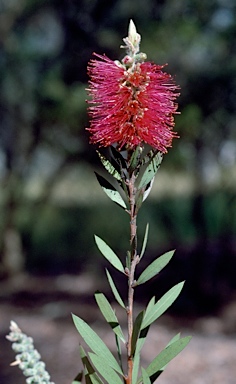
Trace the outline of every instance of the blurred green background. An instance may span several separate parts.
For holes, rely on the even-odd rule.
[[[139,219],[139,234],[142,239],[147,220],[151,225],[146,262],[173,247],[177,249],[175,259],[159,279],[164,289],[183,279],[187,280],[185,295],[178,305],[188,312],[213,311],[235,292],[236,248],[236,109],[236,2],[229,0],[162,0],[158,1],[100,0],[0,0],[0,254],[1,260],[0,275],[2,279],[25,270],[30,273],[54,275],[87,271],[103,273],[104,263],[94,245],[93,234],[97,234],[106,240],[116,251],[124,254],[128,246],[128,216],[104,197],[92,171],[99,167],[95,149],[88,144],[86,105],[87,65],[94,51],[101,54],[105,53],[113,60],[122,58],[122,38],[126,36],[129,19],[133,19],[142,38],[141,51],[147,53],[149,60],[161,64],[168,63],[167,71],[175,76],[176,82],[182,86],[178,105],[182,115],[176,116],[176,128],[181,138],[174,140],[173,147],[165,157],[149,199],[142,208]],[[155,290],[156,280],[147,289]]]

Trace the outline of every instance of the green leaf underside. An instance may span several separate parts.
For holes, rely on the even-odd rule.
[[[136,318],[134,323],[132,336],[131,343],[131,355],[134,355],[138,338],[139,338],[142,322],[144,315],[145,311],[141,311]]]
[[[108,280],[109,283],[114,296],[120,306],[125,309],[125,305],[119,293],[111,276],[108,270],[106,268],[106,272]]]
[[[181,282],[176,285],[170,289],[167,293],[163,295],[159,301],[154,305],[151,305],[149,309],[147,308],[144,317],[141,329],[145,328],[151,324],[167,310],[176,299],[179,295],[183,287],[184,283],[185,282]]]
[[[151,381],[148,374],[144,368],[142,366],[141,370],[142,376],[142,383],[145,384],[151,384]]]
[[[122,179],[120,174],[119,173],[107,158],[98,151],[97,152],[99,157],[105,169],[115,178],[120,181]]]
[[[159,257],[150,264],[142,273],[139,277],[137,281],[137,285],[143,284],[144,283],[149,280],[156,275],[168,264],[172,257],[174,253],[174,251],[170,251]]]
[[[102,188],[108,197],[114,202],[122,207],[122,208],[127,209],[127,207],[119,192],[114,190],[104,188],[103,186]]]
[[[86,384],[104,384],[103,382],[98,376],[89,360],[89,359],[85,351],[81,345],[80,346],[80,354],[82,362],[84,366],[84,370],[85,380]]]
[[[159,371],[164,367],[185,348],[190,341],[192,336],[188,336],[180,339],[174,342],[163,350],[154,359],[146,369],[147,375],[151,378],[151,382],[153,382],[152,377]],[[139,384],[141,381],[141,377],[138,382]]]
[[[100,175],[95,172],[95,174],[100,185],[108,197],[114,202],[121,206],[122,208],[127,209],[126,205],[120,194],[112,184],[107,181],[104,177]]]
[[[117,361],[106,345],[103,341],[93,330],[86,322],[77,316],[73,314],[72,313],[73,320],[76,327],[76,328],[86,344],[87,344],[92,351],[99,356],[103,356],[103,357],[106,361],[107,364],[115,370],[122,375],[123,374],[119,365]]]
[[[100,310],[108,324],[110,325],[115,334],[119,337],[121,341],[125,343],[125,338],[114,311],[111,306],[104,294],[103,294],[99,292],[95,293],[95,298]]]
[[[106,244],[104,240],[103,240],[99,237],[95,235],[95,241],[97,245],[98,248],[102,254],[115,268],[121,272],[124,272],[124,268],[119,258],[118,257],[110,247]]]
[[[101,376],[109,383],[116,384],[123,384],[123,381],[118,375],[107,363],[106,359],[101,355],[97,355],[89,352],[89,356],[91,360],[92,363]]]
[[[150,161],[143,175],[139,184],[138,189],[140,189],[146,186],[154,177],[156,173],[160,166],[162,160],[162,156],[160,152],[158,152]]]

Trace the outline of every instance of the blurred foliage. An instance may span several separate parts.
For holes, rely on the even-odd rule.
[[[16,226],[21,230],[27,267],[31,270],[47,268],[60,272],[74,263],[87,263],[93,253],[91,234],[101,229],[114,244],[118,230],[120,247],[126,244],[126,234],[120,232],[120,211],[116,214],[112,230],[108,219],[113,216],[114,208],[102,207],[77,207],[69,208],[55,207],[49,200],[51,190],[70,165],[75,166],[82,160],[91,163],[96,163],[96,151],[89,146],[89,139],[85,129],[88,124],[86,113],[86,102],[87,64],[94,51],[101,54],[105,53],[112,59],[120,59],[123,53],[119,47],[127,33],[128,20],[133,18],[142,37],[141,49],[148,54],[148,59],[159,64],[169,63],[165,70],[175,75],[176,82],[181,85],[181,96],[179,100],[180,114],[176,119],[176,129],[182,138],[174,140],[173,147],[165,158],[163,166],[166,170],[183,171],[196,178],[196,189],[193,196],[179,198],[175,196],[167,201],[146,204],[145,219],[152,222],[151,247],[154,251],[156,236],[160,245],[171,243],[193,244],[198,241],[235,236],[235,189],[234,185],[236,154],[235,113],[236,91],[236,2],[229,0],[161,0],[157,1],[97,0],[0,0],[0,190],[1,221],[0,254],[4,254],[4,232],[7,227]],[[43,184],[41,198],[30,201],[26,198],[25,187],[32,178],[39,179]],[[208,189],[216,184],[220,190]]]

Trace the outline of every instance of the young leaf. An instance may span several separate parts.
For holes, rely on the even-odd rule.
[[[97,245],[98,248],[103,255],[115,268],[121,272],[124,272],[124,268],[119,258],[118,257],[110,247],[99,237],[95,235],[95,241]]]
[[[148,326],[152,323],[166,311],[176,299],[179,295],[183,287],[184,283],[185,282],[181,282],[176,285],[170,289],[167,293],[163,295],[161,299],[153,306],[151,312],[150,310],[145,313],[142,325],[142,329],[143,329]]]
[[[147,185],[154,177],[156,173],[160,166],[162,159],[162,154],[159,152],[150,160],[148,165],[142,176],[142,177],[138,186],[138,189],[141,189]]]
[[[168,263],[171,259],[174,253],[174,251],[170,251],[159,257],[150,264],[142,273],[139,277],[137,281],[137,285],[143,284],[144,283],[149,280],[160,272]]]
[[[99,183],[106,194],[111,200],[120,206],[125,209],[127,209],[127,207],[123,199],[120,194],[113,185],[108,182],[105,178],[95,172],[95,174]]]
[[[119,173],[108,159],[98,151],[97,152],[99,157],[105,169],[115,178],[119,181],[122,179],[120,174]]]
[[[149,227],[149,223],[147,223],[144,236],[142,247],[140,255],[140,260],[143,256],[146,248],[148,237]]]
[[[131,355],[134,355],[138,338],[139,338],[142,322],[144,315],[145,311],[141,311],[136,318],[134,323],[132,336],[131,343]]]
[[[85,342],[90,348],[92,351],[98,355],[103,356],[105,360],[106,358],[106,363],[115,370],[122,375],[123,373],[118,363],[113,355],[103,341],[93,330],[86,322],[77,316],[73,314],[72,313],[73,320],[76,327],[79,333]]]
[[[96,369],[100,374],[108,383],[117,384],[123,384],[123,381],[118,375],[107,363],[106,359],[101,355],[97,355],[93,353],[89,353],[89,356],[93,364]]]
[[[110,325],[114,332],[120,339],[122,341],[125,343],[125,338],[114,311],[111,306],[104,294],[100,293],[101,292],[96,292],[95,294],[95,298],[101,312],[108,323]]]
[[[109,284],[110,284],[110,286],[115,298],[120,305],[121,307],[125,309],[125,305],[122,299],[121,298],[119,293],[111,276],[108,270],[106,268],[106,272]]]
[[[191,340],[191,336],[190,336],[179,339],[167,347],[158,354],[146,369],[146,371],[151,380],[152,384],[156,378],[155,374],[158,372],[168,363],[182,351],[187,345],[190,341]],[[142,379],[139,379],[138,383],[140,383]]]
[[[151,380],[150,380],[149,376],[144,368],[142,366],[141,370],[142,374],[142,380],[143,384],[151,384]]]

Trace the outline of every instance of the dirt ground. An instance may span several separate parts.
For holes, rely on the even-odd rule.
[[[53,381],[57,384],[70,384],[73,379],[81,368],[78,346],[81,339],[72,322],[71,316],[72,312],[83,318],[96,330],[109,347],[114,348],[113,335],[96,308],[92,296],[96,289],[95,282],[85,275],[77,277],[67,276],[61,276],[54,279],[23,275],[15,279],[0,283],[0,384],[25,384],[25,378],[17,367],[8,366],[14,359],[14,353],[11,348],[11,343],[4,337],[8,332],[10,320],[14,320],[25,333],[34,338],[35,346],[41,354]],[[193,338],[187,348],[172,361],[157,381],[160,384],[236,384],[236,305],[233,301],[228,307],[223,310],[218,317],[213,317],[193,319],[178,319],[165,315],[152,326],[142,354],[142,364],[144,368],[168,342],[176,333],[181,332],[182,336],[192,334]],[[115,313],[125,326],[125,316],[118,306]]]

